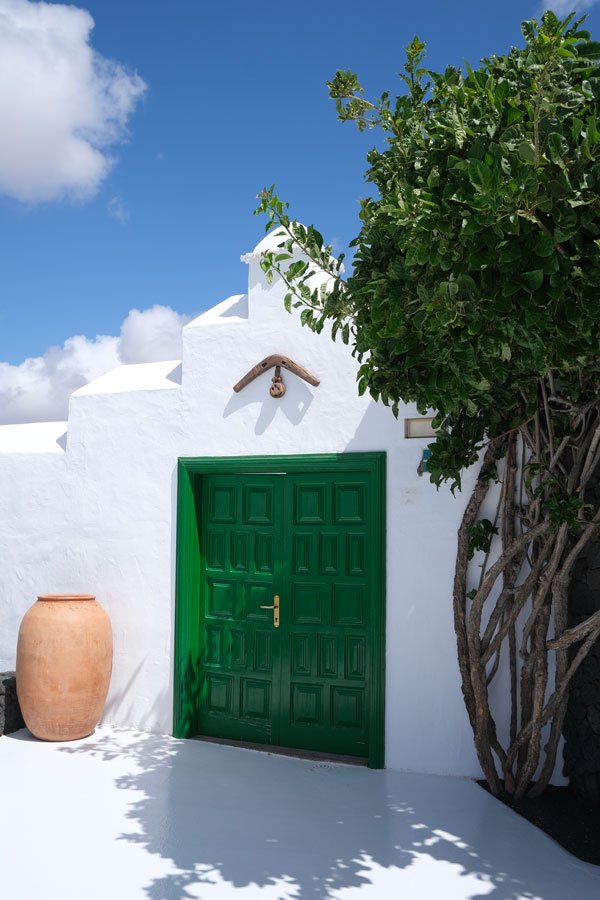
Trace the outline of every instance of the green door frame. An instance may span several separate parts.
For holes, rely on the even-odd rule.
[[[257,474],[273,472],[296,474],[360,472],[370,473],[376,486],[376,509],[373,540],[379,556],[375,595],[372,599],[372,613],[370,623],[370,641],[372,656],[372,676],[369,683],[369,768],[383,768],[385,763],[384,725],[385,705],[385,674],[386,502],[386,453],[371,453],[319,454],[278,456],[178,458],[178,474],[174,670],[174,708],[173,731],[175,737],[186,738],[198,734],[197,715],[201,663],[199,595],[201,590],[199,512],[196,507],[198,494],[194,489],[196,477],[205,474]]]

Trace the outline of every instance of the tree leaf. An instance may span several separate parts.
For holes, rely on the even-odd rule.
[[[469,163],[468,172],[470,180],[474,187],[481,193],[487,193],[492,189],[494,181],[492,172],[489,166],[476,159]]]
[[[537,256],[544,258],[550,256],[555,250],[555,244],[551,235],[546,232],[540,231],[533,243],[533,249]]]
[[[534,163],[535,159],[535,152],[533,144],[529,141],[524,141],[519,142],[518,149],[518,153],[520,158],[524,161],[530,163]]]
[[[565,138],[560,134],[556,132],[551,132],[548,137],[548,147],[552,161],[564,168],[564,161],[569,151],[569,145]]]
[[[542,269],[538,269],[523,273],[523,279],[528,289],[533,292],[539,289],[542,285],[544,274]]]

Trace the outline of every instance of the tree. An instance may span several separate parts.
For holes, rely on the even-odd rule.
[[[397,410],[400,402],[415,401],[421,413],[435,409],[438,435],[428,465],[432,482],[461,489],[461,471],[479,461],[480,471],[459,531],[453,598],[462,688],[481,766],[492,791],[535,795],[544,789],[554,768],[570,680],[600,632],[600,611],[575,628],[567,629],[568,586],[576,559],[598,530],[600,509],[588,502],[586,487],[600,460],[600,121],[600,47],[571,15],[562,21],[550,12],[522,24],[525,47],[482,60],[481,67],[430,72],[424,66],[425,45],[416,38],[407,48],[403,92],[392,101],[388,92],[370,103],[355,74],[339,70],[328,86],[341,120],[380,131],[386,144],[369,152],[367,178],[378,194],[362,202],[352,270],[347,279],[318,230],[291,219],[273,188],[263,190],[257,211],[282,230],[279,249],[265,254],[261,265],[270,277],[277,272],[287,283],[286,306],[301,307],[302,322],[319,333],[327,326],[351,346],[360,363],[357,388]],[[501,652],[506,652],[510,670],[511,714],[509,739],[502,744],[490,706],[489,687],[498,670]],[[498,499],[493,521],[483,516],[483,502]],[[550,686],[549,654],[554,654],[555,678]]]

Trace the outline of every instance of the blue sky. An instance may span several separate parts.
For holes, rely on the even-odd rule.
[[[316,223],[341,250],[357,232],[358,199],[370,191],[364,182],[365,154],[375,137],[338,123],[324,83],[340,68],[356,70],[369,94],[397,88],[404,46],[416,33],[428,43],[428,64],[435,69],[521,45],[520,21],[540,11],[536,2],[426,2],[331,0],[326,4],[249,3],[236,0],[216,4],[179,0],[167,4],[146,0],[92,0],[78,4],[90,12],[96,24],[89,39],[95,51],[135,71],[148,87],[142,96],[134,87],[120,125],[126,122],[127,138],[106,151],[115,158],[111,170],[83,200],[67,196],[35,203],[15,199],[5,185],[0,201],[0,361],[16,365],[62,344],[73,335],[117,335],[130,309],[167,305],[182,314],[198,313],[231,294],[244,291],[247,271],[238,258],[262,237],[264,223],[251,215],[261,186],[275,182],[299,219]],[[587,26],[600,34],[600,7],[592,3]],[[23,5],[26,0],[0,0],[0,12]],[[0,129],[3,133],[1,94],[12,90],[6,81],[0,85]]]

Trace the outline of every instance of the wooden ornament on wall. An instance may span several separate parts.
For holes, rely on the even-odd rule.
[[[275,371],[269,391],[270,395],[275,399],[279,399],[285,394],[285,387],[281,375],[281,368],[286,369],[314,386],[319,386],[320,381],[307,370],[288,357],[272,354],[264,359],[256,365],[241,379],[233,386],[233,391],[237,393],[266,371],[275,367]]]

